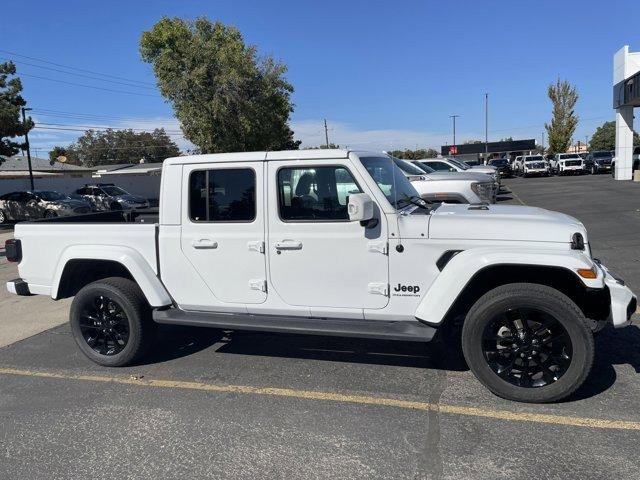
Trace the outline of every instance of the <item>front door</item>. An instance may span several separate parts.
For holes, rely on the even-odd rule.
[[[347,309],[377,309],[385,307],[388,302],[388,267],[386,218],[375,208],[378,223],[374,226],[364,226],[357,222],[349,221],[347,210],[348,196],[352,193],[371,193],[345,161],[323,160],[314,162],[286,161],[268,162],[269,203],[270,207],[268,249],[270,279],[276,294],[289,305],[312,307],[312,312],[329,311],[336,308]]]
[[[240,310],[242,305],[263,303],[267,298],[264,241],[263,162],[226,163],[185,166],[184,173],[188,192],[187,199],[188,205],[183,215],[181,239],[182,253],[192,265],[211,292],[211,298],[203,300],[206,307],[237,305]]]

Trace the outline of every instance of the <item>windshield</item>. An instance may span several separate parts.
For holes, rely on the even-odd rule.
[[[405,160],[399,159],[394,159],[394,163],[403,171],[407,174],[412,175],[423,175],[424,173],[419,167]]]
[[[38,191],[33,193],[35,194],[35,195],[42,199],[46,201],[51,201],[66,200],[70,198],[68,196],[58,192],[52,191]]]
[[[420,161],[415,161],[417,162],[413,163],[415,165],[426,173],[434,173],[437,171],[436,170],[425,164]]]
[[[524,157],[524,161],[526,162],[537,161],[542,161],[544,157],[540,156],[527,156],[529,157]]]
[[[449,158],[448,161],[454,165],[464,170],[470,169],[472,167],[470,167],[466,164],[462,162],[452,158]]]
[[[597,151],[599,152],[594,152],[593,155],[595,158],[610,157],[611,155],[611,153],[607,151]]]
[[[121,188],[116,186],[103,186],[102,189],[107,195],[112,196],[124,195],[128,195],[128,192],[127,192]]]
[[[508,164],[509,163],[507,159],[494,159],[496,160],[491,160],[489,161],[489,165],[498,166],[504,166]]]
[[[581,159],[581,157],[577,154],[561,154],[559,158],[562,159]]]
[[[418,193],[407,178],[403,172],[394,162],[390,157],[361,157],[360,161],[392,206],[397,209],[405,207],[410,203],[407,199],[413,197],[419,197]]]

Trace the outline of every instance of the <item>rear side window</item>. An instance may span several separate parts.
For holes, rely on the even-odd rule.
[[[199,170],[191,173],[189,184],[189,210],[191,220],[195,222],[252,222],[256,216],[256,177],[253,169],[244,168],[236,169],[221,169]]]
[[[433,169],[437,171],[450,171],[451,167],[445,163],[443,162],[428,162],[427,165]]]
[[[339,221],[348,220],[347,202],[349,194],[363,193],[354,178],[346,168],[339,166],[324,166],[320,167],[298,168],[283,168],[278,171],[278,183],[279,209],[282,220],[289,221]]]

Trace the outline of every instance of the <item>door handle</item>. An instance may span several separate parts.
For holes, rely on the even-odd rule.
[[[283,241],[275,243],[275,248],[278,250],[301,250],[302,248],[302,243],[301,241],[289,240],[283,240]]]
[[[194,240],[191,244],[193,248],[198,249],[215,249],[218,247],[218,243],[208,238],[201,238],[203,239]]]

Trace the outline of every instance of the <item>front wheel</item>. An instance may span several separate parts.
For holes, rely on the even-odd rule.
[[[4,211],[2,210],[0,210],[0,225],[7,223],[8,219]]]
[[[555,289],[537,284],[517,283],[498,287],[483,295],[473,306],[467,315],[462,331],[462,348],[468,365],[479,381],[495,394],[506,399],[523,402],[543,403],[558,401],[568,396],[583,384],[590,372],[594,357],[593,335],[582,312],[573,301]]]
[[[591,168],[591,173],[592,175],[596,175],[598,172],[598,171],[597,167],[593,166]]]
[[[82,288],[74,298],[70,311],[70,325],[74,339],[82,352],[95,363],[105,366],[123,366],[133,363],[143,355],[152,340],[155,326],[151,318],[151,310],[139,286],[131,280],[125,278],[113,277],[91,283]]]

